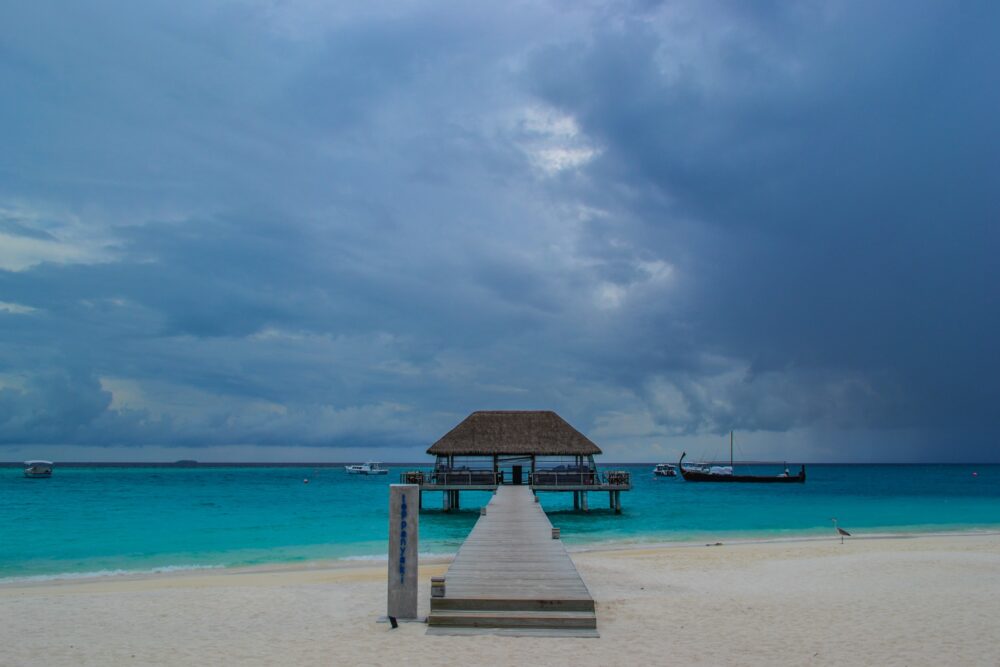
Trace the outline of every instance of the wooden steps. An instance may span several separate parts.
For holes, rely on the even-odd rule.
[[[527,486],[504,486],[499,488],[459,551],[445,576],[445,597],[432,597],[428,625],[441,632],[460,629],[475,630],[535,631],[556,634],[564,631],[575,636],[597,636],[595,607],[592,597],[560,540],[552,539],[552,525]]]
[[[489,628],[565,628],[596,629],[596,616],[593,611],[500,611],[438,610],[428,620],[429,625],[437,626]]]
[[[453,611],[457,610],[478,611],[482,610],[539,612],[550,611],[585,612],[593,613],[596,609],[592,599],[512,599],[499,596],[492,598],[487,597],[471,598],[442,598],[432,599],[432,611]]]

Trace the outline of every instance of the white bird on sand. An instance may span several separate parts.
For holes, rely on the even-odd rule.
[[[841,542],[843,545],[844,539],[843,541],[844,536],[852,536],[849,532],[841,528],[837,524],[837,518],[831,518],[833,524],[841,538]]]

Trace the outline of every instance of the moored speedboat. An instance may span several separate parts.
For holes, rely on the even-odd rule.
[[[40,460],[25,461],[24,476],[28,478],[46,478],[51,477],[54,464],[50,461]]]
[[[345,470],[350,474],[373,475],[384,475],[388,473],[388,469],[384,468],[380,462],[369,462],[358,464],[345,466]]]
[[[675,477],[677,474],[676,467],[671,464],[660,463],[655,465],[653,472],[654,476],[671,477]]]

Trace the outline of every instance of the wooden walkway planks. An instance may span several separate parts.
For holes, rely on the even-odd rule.
[[[487,506],[486,515],[481,517],[458,552],[445,577],[446,597],[431,599],[430,625],[455,627],[596,628],[593,599],[560,540],[551,539],[551,523],[527,486],[500,486]]]

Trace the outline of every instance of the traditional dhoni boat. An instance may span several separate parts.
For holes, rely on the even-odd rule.
[[[797,475],[791,475],[786,464],[782,473],[775,475],[758,475],[734,474],[733,449],[733,432],[730,436],[730,462],[729,466],[717,465],[700,465],[696,467],[685,468],[683,463],[687,452],[682,453],[677,467],[685,481],[696,482],[746,483],[804,483],[806,479],[805,465],[802,465]]]

